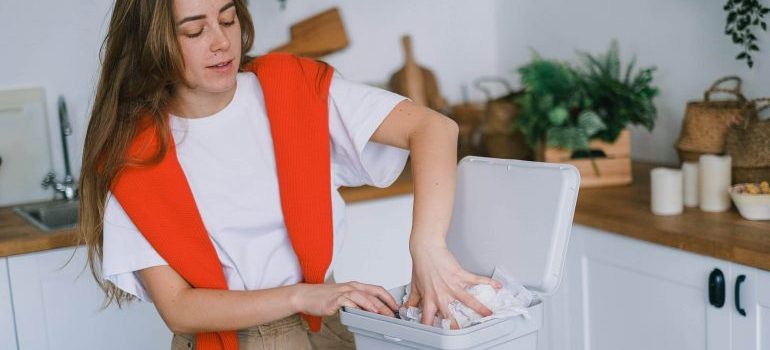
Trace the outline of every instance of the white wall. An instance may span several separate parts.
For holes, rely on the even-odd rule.
[[[103,0],[78,0],[56,1],[34,0],[1,0],[0,5],[0,42],[2,46],[0,57],[0,89],[27,87],[45,87],[48,109],[48,117],[54,167],[60,181],[64,170],[56,102],[59,95],[63,95],[67,101],[73,132],[68,141],[73,173],[79,174],[87,117],[93,97],[95,84],[98,79],[99,50],[109,19],[111,3]],[[45,174],[40,174],[41,182]]]
[[[252,1],[251,7],[257,39],[252,52],[262,53],[289,41],[289,25],[332,7],[338,7],[350,41],[349,48],[323,58],[350,79],[378,84],[387,82],[390,76],[403,65],[402,34],[411,34],[413,51],[418,63],[431,69],[439,82],[442,94],[455,102],[461,99],[461,85],[470,83],[479,76],[497,73],[496,38],[494,21],[495,5],[494,0],[418,0],[363,1],[359,0],[288,0],[286,8],[281,11],[276,0]]]
[[[678,137],[687,100],[702,98],[703,92],[716,78],[737,73],[744,81],[744,90],[748,98],[770,96],[770,39],[770,33],[758,32],[760,49],[765,50],[754,55],[755,63],[754,69],[748,69],[744,62],[734,60],[739,50],[723,32],[726,15],[722,8],[724,0],[579,0],[497,0],[496,22],[498,26],[498,70],[517,81],[511,71],[530,60],[530,46],[546,57],[561,59],[574,59],[575,48],[596,53],[605,52],[612,37],[619,40],[622,56],[626,62],[635,53],[640,67],[654,65],[658,67],[655,80],[662,93],[656,101],[660,117],[653,132],[649,133],[643,128],[632,129],[633,158],[672,163],[677,161],[674,145]]]

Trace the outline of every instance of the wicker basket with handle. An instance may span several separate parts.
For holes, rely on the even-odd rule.
[[[526,143],[521,132],[513,129],[513,123],[519,112],[519,106],[514,102],[515,98],[522,94],[524,90],[514,91],[508,82],[498,77],[484,77],[476,80],[476,87],[487,96],[487,100],[483,120],[476,130],[475,135],[480,148],[485,155],[496,158],[517,159],[530,160],[533,156],[533,151]],[[507,94],[495,98],[489,90],[483,84],[496,83],[505,87]]]
[[[743,122],[730,128],[726,138],[726,150],[732,159],[732,175],[733,183],[741,183],[770,181],[770,119],[760,119],[760,113],[765,110],[770,110],[770,98],[759,98],[748,103],[745,109],[745,118]]]
[[[725,154],[725,137],[729,127],[741,121],[743,116],[746,100],[741,91],[741,78],[734,76],[728,76],[718,80],[704,93],[704,101],[691,101],[687,105],[680,135],[676,147],[681,161],[698,161],[701,154]],[[719,92],[733,95],[736,99],[728,100],[711,101],[711,94]],[[735,81],[735,86],[731,88],[721,88],[722,84],[729,81]]]

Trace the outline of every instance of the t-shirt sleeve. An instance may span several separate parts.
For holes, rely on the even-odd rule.
[[[146,302],[152,302],[151,298],[144,287],[138,274],[139,270],[154,266],[168,265],[164,259],[159,255],[135,226],[111,191],[106,200],[103,229],[103,248],[102,271],[103,277],[122,290],[133,295]]]
[[[371,137],[379,126],[397,104],[407,98],[389,91],[344,79],[339,73],[334,72],[329,91],[329,118],[332,149],[331,154],[335,185],[351,187],[366,185],[386,187],[392,184],[401,173],[409,155],[408,150],[371,141]]]

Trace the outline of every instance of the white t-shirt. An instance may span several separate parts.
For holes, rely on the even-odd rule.
[[[188,119],[171,116],[171,129],[177,148],[177,156],[190,186],[200,214],[222,264],[229,290],[254,290],[294,284],[302,280],[300,265],[288,238],[281,210],[273,146],[261,88],[254,73],[238,73],[235,96],[221,112],[204,118]],[[329,120],[331,147],[331,191],[334,232],[332,265],[327,271],[327,278],[331,272],[345,233],[344,218],[345,204],[338,191],[338,186],[360,186],[365,184],[381,187],[388,187],[403,170],[409,151],[368,140],[391,110],[405,97],[377,88],[345,80],[335,71],[329,90]],[[168,265],[137,229],[114,196],[110,192],[105,207],[102,270],[104,278],[123,290],[145,301],[151,301],[136,271],[153,266]]]

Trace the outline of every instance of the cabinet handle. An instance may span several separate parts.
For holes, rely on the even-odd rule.
[[[725,282],[724,275],[720,269],[716,268],[710,273],[709,279],[709,303],[717,308],[721,308],[725,302]]]
[[[741,307],[740,302],[740,285],[746,280],[746,276],[744,275],[739,275],[736,280],[735,287],[735,306],[738,313],[745,317],[746,313],[745,309]]]

